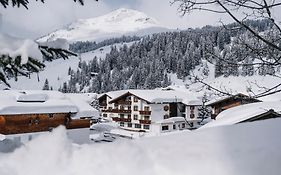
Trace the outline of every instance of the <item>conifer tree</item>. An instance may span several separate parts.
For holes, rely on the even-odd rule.
[[[46,79],[42,90],[50,90],[49,86],[49,82],[48,79]]]

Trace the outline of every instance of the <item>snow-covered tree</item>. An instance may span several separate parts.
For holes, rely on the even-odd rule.
[[[44,85],[42,89],[43,90],[50,90],[49,83],[48,79],[46,79],[44,83]]]

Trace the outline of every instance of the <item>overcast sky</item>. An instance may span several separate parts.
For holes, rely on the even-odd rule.
[[[82,6],[78,3],[74,3],[73,0],[46,0],[45,4],[44,4],[31,0],[28,11],[24,8],[11,8],[5,9],[0,5],[0,12],[2,15],[2,28],[0,25],[1,31],[20,37],[36,38],[60,28],[78,19],[96,17],[105,14],[122,7],[129,8],[141,11],[158,20],[161,24],[170,28],[179,28],[183,29],[191,27],[200,27],[206,25],[218,25],[220,20],[229,22],[231,20],[225,16],[207,12],[194,13],[183,17],[177,12],[177,5],[170,6],[170,0],[101,0],[97,2],[94,0],[85,0],[85,6]]]

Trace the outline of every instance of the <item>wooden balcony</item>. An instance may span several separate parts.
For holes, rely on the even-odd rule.
[[[140,115],[151,115],[151,111],[139,111]]]
[[[115,113],[127,114],[131,113],[131,110],[126,110],[122,109],[124,110],[120,109],[105,109],[107,110],[102,110],[102,112]]]
[[[119,101],[116,103],[114,104],[123,105],[131,105],[133,103],[130,101]]]
[[[129,118],[122,118],[116,117],[112,117],[113,121],[120,122],[131,122],[131,119]]]
[[[139,120],[140,124],[151,124],[151,120]]]

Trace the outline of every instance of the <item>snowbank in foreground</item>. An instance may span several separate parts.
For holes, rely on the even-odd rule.
[[[267,174],[274,175],[280,174],[281,170],[280,164],[281,160],[281,141],[280,137],[281,127],[281,119],[276,119],[259,122],[249,123],[224,127],[214,128],[190,132],[182,132],[172,135],[128,141],[121,140],[113,143],[106,143],[76,146],[72,145],[66,138],[66,131],[62,128],[56,129],[53,133],[44,135],[32,141],[27,145],[9,154],[0,154],[0,175],[38,175],[38,171],[42,175],[90,175],[94,174],[103,175],[121,174],[148,175],[188,175],[186,174],[199,175],[213,174],[218,175],[244,175],[263,175]]]

